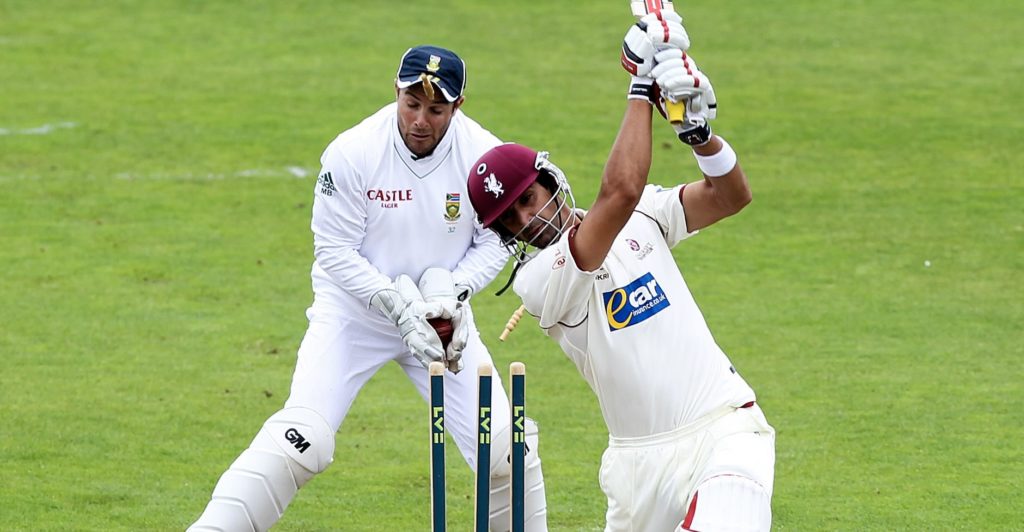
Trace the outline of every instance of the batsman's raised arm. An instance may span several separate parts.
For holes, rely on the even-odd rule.
[[[688,184],[682,191],[682,201],[686,218],[687,228],[692,231],[704,228],[722,219],[737,213],[752,201],[752,194],[745,174],[739,164],[732,148],[720,136],[713,136],[706,144],[694,147],[694,154],[705,175],[704,179]],[[732,166],[726,173],[715,176],[707,173],[721,171],[728,166]]]
[[[735,152],[725,140],[713,133],[709,122],[717,116],[717,101],[711,81],[697,66],[695,60],[684,51],[669,49],[656,53],[654,66],[651,72],[664,97],[686,103],[684,121],[671,124],[680,140],[691,147],[699,167],[705,179],[685,185],[681,195],[688,232],[698,230],[738,212],[750,202],[752,197],[747,179],[737,160]]]
[[[652,13],[630,28],[624,37],[620,61],[624,69],[632,76],[627,96],[628,104],[622,124],[605,165],[597,198],[570,241],[570,248],[577,265],[581,270],[590,271],[597,269],[605,259],[613,241],[629,219],[643,192],[651,165],[651,105],[657,101],[658,90],[651,75],[656,63],[656,44],[650,36],[656,33],[653,26],[664,22],[659,13]],[[687,47],[689,42],[682,27],[675,23],[677,28],[670,33],[680,36],[675,42]],[[665,35],[670,35],[667,25]]]
[[[604,169],[601,186],[594,204],[584,218],[570,243],[570,248],[577,265],[582,271],[595,271],[604,260],[614,240],[630,217],[639,200],[647,181],[651,160],[651,107],[647,102],[632,98],[628,104],[624,119]]]

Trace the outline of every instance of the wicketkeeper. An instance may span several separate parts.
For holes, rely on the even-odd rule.
[[[476,329],[469,297],[494,279],[508,258],[496,236],[475,223],[476,213],[467,200],[466,175],[479,156],[502,141],[464,114],[465,64],[453,51],[434,46],[416,46],[403,54],[395,82],[396,101],[339,135],[325,148],[315,189],[312,220],[315,260],[312,269],[313,303],[306,313],[310,324],[299,349],[290,395],[282,409],[270,417],[252,442],[221,477],[206,508],[190,530],[265,531],[275,524],[299,489],[331,463],[335,448],[335,436],[360,388],[386,363],[397,362],[425,400],[428,392],[427,364],[441,360],[453,374],[445,379],[445,425],[471,468],[484,467],[491,477],[491,530],[510,529],[509,402],[499,377],[494,375],[492,407],[493,446],[491,464],[476,464],[477,395],[475,371],[459,370],[493,362]],[[546,531],[545,491],[534,422],[527,420],[526,482],[527,531]],[[454,326],[453,339],[445,347],[427,318],[449,318]],[[423,452],[421,444],[410,441],[410,452]]]

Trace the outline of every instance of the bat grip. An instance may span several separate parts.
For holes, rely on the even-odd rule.
[[[665,98],[665,109],[669,122],[676,124],[680,124],[684,122],[685,108],[685,102],[673,102]]]

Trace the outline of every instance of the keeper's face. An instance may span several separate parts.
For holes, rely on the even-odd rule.
[[[417,84],[403,89],[397,89],[398,123],[400,134],[409,150],[419,157],[430,155],[443,137],[455,112],[461,105],[463,101],[461,97],[454,103],[447,102],[440,90],[436,90],[433,100],[428,97],[421,86]]]

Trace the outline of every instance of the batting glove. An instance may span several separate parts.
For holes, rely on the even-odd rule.
[[[653,46],[658,50],[662,50],[672,48],[684,51],[688,50],[690,46],[690,40],[686,31],[682,24],[682,18],[675,12],[655,11],[644,16],[638,23],[645,26],[645,31]]]
[[[675,12],[655,11],[644,16],[629,29],[624,38],[620,60],[624,69],[632,75],[642,77],[649,74],[655,63],[652,57],[657,50],[674,49],[685,51],[689,48],[690,42],[687,32],[683,26],[681,17]]]
[[[684,52],[674,49],[668,49],[657,53],[655,57],[656,65],[651,73],[661,90],[663,96],[674,102],[685,102],[685,115],[682,123],[673,123],[673,127],[681,141],[690,145],[701,145],[711,139],[711,128],[708,122],[717,116],[717,102],[711,82],[697,67],[696,63]]]
[[[632,76],[629,88],[627,95],[627,99],[635,99],[644,100],[653,103],[656,101],[657,86],[654,79],[647,77]]]
[[[629,28],[624,38],[621,53],[620,62],[624,69],[634,76],[643,77],[649,74],[654,65],[655,46],[647,34],[648,25],[642,19]]]

